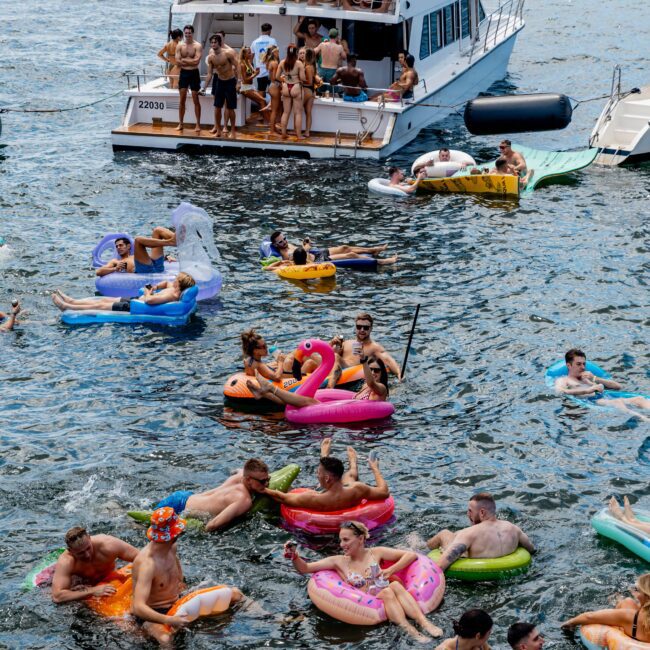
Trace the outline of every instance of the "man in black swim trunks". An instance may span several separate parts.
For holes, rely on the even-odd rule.
[[[237,106],[238,74],[239,68],[235,51],[231,48],[225,49],[221,34],[216,34],[211,37],[211,52],[207,60],[208,65],[205,88],[207,88],[214,76],[212,91],[215,109],[214,118],[214,127],[210,132],[217,137],[222,137],[221,120],[222,108],[226,103],[226,127],[230,122],[230,136],[234,139],[236,135],[235,123],[236,119],[235,110]]]
[[[194,29],[192,25],[186,25],[183,30],[184,40],[176,49],[176,60],[181,69],[179,79],[180,102],[179,107],[179,124],[175,130],[183,131],[186,102],[188,87],[191,91],[196,120],[195,133],[200,134],[200,124],[201,110],[199,93],[201,86],[199,67],[203,48],[201,44],[193,39]]]

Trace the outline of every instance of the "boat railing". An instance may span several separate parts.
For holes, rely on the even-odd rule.
[[[474,34],[468,54],[470,63],[475,55],[484,53],[517,29],[523,24],[523,11],[525,0],[506,0],[480,22]]]
[[[396,10],[397,0],[382,0],[380,6],[373,10],[372,6],[376,0],[347,0],[355,12],[365,12],[375,14],[379,14],[383,13],[390,14],[394,14]],[[241,10],[245,10],[246,5],[259,5],[261,1],[266,5],[275,5],[286,10],[286,0],[277,0],[273,1],[265,0],[214,0],[213,4],[220,4],[233,5],[237,4],[242,5]],[[343,5],[342,0],[334,0],[328,8],[347,10]],[[302,0],[296,0],[296,4],[303,4],[307,15],[311,5],[308,4]],[[188,4],[194,0],[179,0],[177,4]],[[232,11],[236,11],[235,6]]]

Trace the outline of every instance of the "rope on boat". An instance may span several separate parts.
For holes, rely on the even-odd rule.
[[[77,106],[61,108],[55,108],[41,109],[33,108],[11,107],[0,107],[0,114],[9,112],[32,113],[59,113],[83,109],[84,108],[90,107],[122,94],[125,91],[121,90],[120,91],[91,102]]]

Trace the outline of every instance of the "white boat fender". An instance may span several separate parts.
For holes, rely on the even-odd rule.
[[[450,161],[440,161],[439,156],[439,150],[434,150],[418,157],[413,163],[411,167],[411,172],[414,176],[417,172],[417,169],[430,160],[436,161],[431,165],[426,165],[425,170],[428,178],[442,178],[451,176],[464,167],[463,163],[467,166],[476,166],[475,160],[470,156],[464,152],[457,150],[449,150],[450,154]]]
[[[536,94],[509,95],[493,97],[479,97],[466,103],[464,114],[465,127],[474,135],[488,135],[563,129],[571,122],[572,110],[570,98],[563,94],[540,93]]]

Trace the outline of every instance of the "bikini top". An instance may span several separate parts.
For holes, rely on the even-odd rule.
[[[249,76],[253,76],[255,72],[254,68],[251,65],[249,61],[244,61],[244,65],[246,70],[246,75]]]
[[[358,589],[363,589],[374,584],[374,579],[368,578],[358,573],[350,572],[347,575],[346,579],[349,584]],[[373,552],[369,551],[374,561],[375,562],[371,563],[366,571],[371,575],[374,573],[379,575],[381,569],[378,562],[375,559]],[[348,557],[348,566],[350,561]]]
[[[289,71],[287,71],[283,64],[282,68],[284,73],[286,77],[286,83],[291,84],[296,84],[300,83],[300,76],[298,66],[296,65]]]
[[[372,400],[374,395],[378,401],[383,401],[379,394],[374,391],[366,384],[354,397],[355,400]]]
[[[637,626],[639,614],[639,611],[637,611],[634,616],[633,620],[631,637],[636,640]]]

